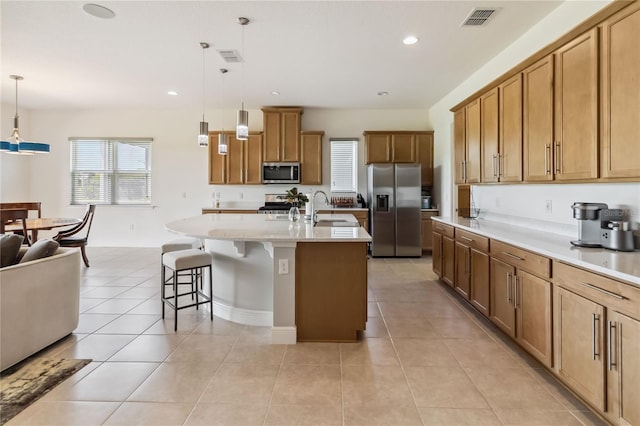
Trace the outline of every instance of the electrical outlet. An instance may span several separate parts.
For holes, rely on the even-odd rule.
[[[545,203],[545,211],[548,213],[552,213],[552,201],[550,200],[546,200]]]
[[[281,274],[288,274],[289,272],[289,266],[288,259],[279,259],[278,267],[278,273]]]
[[[239,200],[243,200],[243,196],[244,198],[243,192],[239,192]]]
[[[133,231],[134,229],[134,224],[130,224],[130,231]]]
[[[185,192],[182,193],[182,198],[185,199],[187,198],[187,193]]]

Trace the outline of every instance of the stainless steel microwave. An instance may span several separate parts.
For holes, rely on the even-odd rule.
[[[263,163],[262,170],[262,184],[288,183],[300,183],[300,163],[294,162],[282,162],[280,163]]]

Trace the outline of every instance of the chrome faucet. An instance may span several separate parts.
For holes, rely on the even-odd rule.
[[[314,224],[318,222],[317,215],[317,210],[315,207],[315,199],[318,194],[322,194],[324,196],[325,202],[327,205],[330,203],[327,195],[324,191],[320,190],[316,190],[313,194],[310,199],[311,221]]]

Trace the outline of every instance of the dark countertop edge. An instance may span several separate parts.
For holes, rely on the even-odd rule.
[[[622,281],[634,286],[640,287],[640,276],[635,275],[593,263],[587,260],[575,259],[549,249],[540,248],[529,242],[523,242],[491,233],[475,227],[467,226],[458,222],[459,220],[468,221],[471,219],[443,217],[437,216],[431,219],[448,225],[481,235],[494,240],[513,245],[518,246],[522,248],[567,264],[581,268],[597,274],[605,275],[610,278],[615,280]],[[560,242],[565,240],[569,244],[570,238],[561,235],[540,231],[535,231],[536,237],[547,240]],[[608,255],[615,254],[637,256],[640,263],[640,251],[628,252],[617,252],[600,248],[591,249],[585,248],[580,248],[586,250],[597,251]],[[529,228],[512,225],[500,224],[507,232],[510,228],[516,231],[518,230],[525,230]],[[496,222],[480,219],[488,223],[499,223]]]

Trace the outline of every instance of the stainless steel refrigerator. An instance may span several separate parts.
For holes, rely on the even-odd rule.
[[[375,257],[418,257],[422,256],[421,231],[421,166],[417,164],[369,164],[368,169],[368,201],[370,208],[371,255]]]

